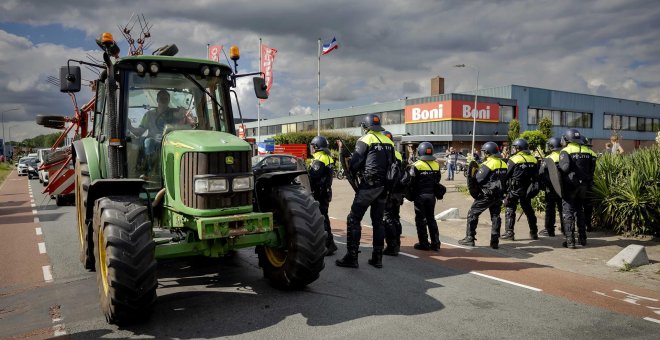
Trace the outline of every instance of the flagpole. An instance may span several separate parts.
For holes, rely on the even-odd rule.
[[[319,38],[318,41],[318,47],[317,51],[318,55],[318,78],[317,97],[317,136],[320,136],[320,76],[320,67],[321,45],[321,38]]]
[[[257,99],[258,104],[257,109],[257,131],[258,129],[257,136],[257,142],[260,142],[260,101],[261,100]],[[259,38],[259,52],[258,50],[259,56],[259,71],[263,73],[262,66],[262,38]]]
[[[208,59],[210,47],[210,44],[207,43],[207,52],[206,59]]]

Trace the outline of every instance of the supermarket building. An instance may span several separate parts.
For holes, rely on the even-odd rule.
[[[520,121],[521,131],[538,129],[538,122],[546,116],[553,122],[553,135],[559,136],[568,128],[577,128],[584,135],[591,138],[594,150],[602,150],[615,131],[621,138],[622,147],[627,151],[655,143],[656,134],[660,129],[660,104],[516,85],[479,89],[477,95],[477,110],[475,140],[476,148],[488,141],[494,141],[501,145],[506,143],[509,122],[515,118]],[[474,94],[444,93],[444,78],[432,78],[430,96],[320,112],[320,130],[339,130],[355,136],[361,136],[360,122],[366,114],[375,113],[381,116],[382,125],[393,134],[398,145],[407,144],[412,147],[423,141],[433,142],[436,152],[444,152],[450,145],[459,150],[468,151],[472,140]],[[246,137],[256,138],[260,141],[271,139],[275,134],[299,131],[317,131],[317,114],[286,116],[261,121],[259,134],[257,130],[257,121],[246,123]]]

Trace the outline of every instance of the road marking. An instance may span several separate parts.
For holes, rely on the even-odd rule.
[[[46,253],[46,249],[45,244],[44,242],[40,242],[39,244],[38,242],[38,246],[40,254],[44,254]]]
[[[40,223],[39,217],[34,217],[34,223],[36,224]]]
[[[420,257],[414,255],[403,252],[399,252],[400,255],[403,255],[409,257],[414,258],[416,259]]]
[[[474,247],[470,247],[466,246],[458,245],[447,243],[442,243],[442,245],[445,245],[457,248],[468,249],[474,249]]]
[[[331,216],[328,218],[335,220],[337,220],[337,218]]]
[[[37,210],[32,210],[32,213],[35,215],[37,215],[38,211],[37,213]]]
[[[469,272],[475,275],[480,276],[498,281],[506,283],[517,286],[535,291],[540,292],[543,290],[538,288],[537,288],[518,283],[511,281],[503,279],[488,275],[473,271]]]
[[[36,204],[32,203],[31,206],[32,208],[36,208]]]
[[[51,271],[51,267],[49,265],[47,266],[43,266],[42,269],[44,280],[46,282],[53,282],[53,279]]]
[[[38,228],[35,228],[36,232],[36,235],[42,235],[42,229],[40,227],[36,227]]]
[[[345,242],[337,241],[335,239],[335,243],[342,244],[347,244]]]
[[[30,203],[35,203],[35,201],[36,200],[32,199],[31,198]]]
[[[655,319],[650,317],[646,317],[643,319],[649,321],[654,322],[660,324],[660,320]]]

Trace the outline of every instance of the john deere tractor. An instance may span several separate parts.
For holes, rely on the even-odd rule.
[[[89,136],[74,142],[75,186],[80,259],[86,269],[97,272],[101,308],[108,322],[119,324],[133,323],[146,319],[156,298],[157,278],[157,260],[194,256],[223,257],[241,248],[255,247],[264,275],[273,285],[283,288],[301,288],[315,281],[324,267],[325,235],[318,205],[300,180],[307,174],[304,169],[265,173],[255,178],[251,170],[251,145],[235,136],[234,105],[240,111],[234,89],[238,77],[257,74],[237,74],[238,47],[230,49],[235,68],[213,61],[174,57],[177,48],[173,45],[157,50],[156,55],[117,56],[116,44],[108,33],[97,42],[104,52],[102,66],[73,59],[60,69],[61,92],[73,93],[81,89],[80,67],[71,65],[76,63],[103,68],[96,87],[96,104],[93,116],[93,129]],[[253,77],[254,87],[257,98],[267,98],[263,77]]]

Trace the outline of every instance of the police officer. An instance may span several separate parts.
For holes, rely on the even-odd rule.
[[[539,170],[539,174],[543,184],[545,193],[545,228],[540,233],[543,235],[553,237],[555,236],[555,212],[558,211],[560,216],[562,216],[562,205],[561,198],[554,189],[549,176],[548,170],[545,162],[541,162]],[[560,149],[561,151],[561,139],[556,137],[550,137],[546,144],[547,148],[550,152],[546,158],[550,158],[557,168],[558,168]],[[564,233],[563,223],[563,219],[560,218],[561,232]]]
[[[370,208],[370,215],[373,226],[373,248],[372,257],[367,263],[377,268],[382,268],[382,260],[384,241],[384,235],[383,218],[387,193],[386,187],[387,171],[395,161],[393,142],[382,133],[383,129],[378,114],[367,114],[361,124],[362,128],[368,132],[357,141],[348,170],[353,178],[362,177],[347,219],[347,254],[341,259],[336,261],[336,266],[358,268],[358,254],[361,235],[361,221],[367,209]]]
[[[506,191],[505,185],[507,170],[507,163],[501,157],[497,144],[493,142],[486,142],[481,149],[486,158],[477,172],[474,179],[470,178],[469,181],[473,181],[478,187],[479,191],[467,215],[467,220],[466,237],[457,243],[468,246],[474,246],[479,215],[487,209],[489,210],[492,224],[490,244],[491,249],[498,249],[501,224],[500,213],[502,205],[502,199]]]
[[[400,237],[402,233],[402,226],[400,222],[400,207],[403,203],[404,194],[409,176],[405,176],[395,186],[387,199],[384,214],[384,218],[383,222],[385,230],[385,238],[386,246],[383,252],[384,255],[397,256],[400,250]],[[401,153],[395,149],[395,154],[397,166],[403,171],[403,159]],[[393,141],[393,135],[388,131],[384,131],[383,134]]]
[[[337,247],[333,239],[328,211],[330,202],[332,199],[332,184],[335,165],[334,159],[331,156],[328,147],[328,142],[326,138],[322,136],[317,136],[312,139],[310,144],[313,150],[313,158],[308,171],[314,199],[319,202],[319,208],[321,213],[324,217],[324,228],[327,234],[326,243],[326,257],[336,253]]]
[[[506,208],[505,217],[505,234],[500,238],[515,240],[514,231],[514,227],[516,220],[516,210],[519,201],[528,221],[530,232],[530,238],[534,240],[538,240],[538,234],[537,221],[534,210],[531,204],[531,198],[528,194],[531,185],[539,185],[534,183],[538,172],[538,160],[529,152],[529,144],[525,139],[519,138],[512,143],[512,156],[508,159],[507,182],[508,191],[504,204]]]
[[[596,162],[596,154],[589,148],[583,145],[583,141],[580,132],[576,129],[569,129],[564,133],[562,142],[566,145],[561,151],[559,157],[559,166],[562,183],[562,218],[564,223],[565,233],[565,241],[562,246],[575,248],[575,228],[577,222],[578,241],[583,247],[587,243],[585,218],[584,213],[584,203],[593,184],[593,179]]]
[[[435,193],[435,186],[439,184],[441,177],[439,164],[435,160],[433,153],[433,145],[428,142],[423,142],[418,145],[416,153],[418,159],[409,169],[409,174],[411,178],[411,190],[414,195],[415,223],[419,242],[414,245],[414,248],[420,250],[429,250],[438,251],[440,247],[439,234],[438,228],[434,214],[436,200]]]

